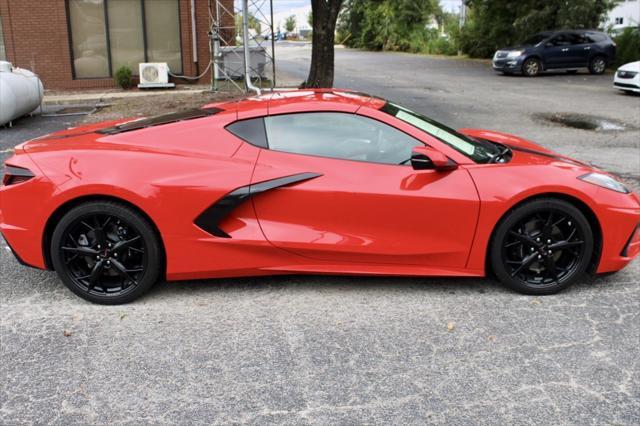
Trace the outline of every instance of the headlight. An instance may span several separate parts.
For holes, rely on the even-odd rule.
[[[599,173],[588,173],[590,174],[583,175],[577,178],[586,182],[608,189],[618,192],[622,193],[627,194],[631,192],[625,185],[619,182],[613,178],[607,175]]]
[[[525,52],[520,50],[518,51],[510,51],[507,56],[509,58],[516,58],[520,56]]]

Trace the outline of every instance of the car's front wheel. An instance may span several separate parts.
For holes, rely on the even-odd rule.
[[[490,249],[491,263],[494,273],[502,283],[519,292],[539,295],[555,293],[567,287],[583,276],[589,265],[594,248],[592,231],[588,221],[580,210],[570,203],[558,199],[547,198],[530,201],[511,210],[497,227],[494,233]]]
[[[51,239],[51,257],[53,265],[64,284],[77,295],[91,302],[103,304],[118,304],[127,303],[139,297],[150,288],[159,279],[162,262],[162,253],[159,239],[149,221],[135,210],[125,205],[109,201],[97,201],[84,203],[73,208],[64,215],[56,226]]]
[[[522,67],[522,71],[525,76],[532,77],[538,76],[542,70],[542,66],[540,61],[536,58],[529,58],[523,63]]]

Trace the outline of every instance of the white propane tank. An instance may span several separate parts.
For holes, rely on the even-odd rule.
[[[14,120],[34,111],[41,103],[43,96],[43,86],[41,80],[32,72],[28,70],[17,68],[13,68],[11,63],[0,60],[0,126],[7,124]]]

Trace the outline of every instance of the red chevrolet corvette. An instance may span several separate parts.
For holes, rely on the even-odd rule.
[[[177,280],[274,274],[352,274],[434,276],[483,276],[491,274],[516,291],[532,294],[548,294],[562,290],[587,272],[602,273],[620,270],[640,252],[640,198],[611,175],[512,135],[482,130],[454,130],[391,102],[359,93],[337,90],[311,90],[275,93],[234,102],[207,105],[201,109],[132,121],[104,123],[61,131],[20,144],[6,164],[0,192],[0,230],[19,261],[32,267],[56,270],[68,289],[90,301],[108,304],[126,303],[140,296],[159,279]]]

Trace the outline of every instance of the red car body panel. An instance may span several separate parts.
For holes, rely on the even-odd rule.
[[[7,164],[31,170],[37,176],[26,182],[0,188],[0,230],[15,253],[26,264],[40,268],[50,267],[47,261],[47,233],[66,206],[83,199],[103,197],[121,200],[141,210],[157,228],[166,253],[166,278],[172,280],[287,273],[484,276],[488,246],[496,224],[513,206],[532,197],[555,193],[574,200],[592,212],[602,236],[602,247],[597,272],[620,270],[640,251],[640,232],[631,237],[640,220],[640,200],[636,194],[620,194],[577,179],[595,169],[511,135],[481,130],[462,130],[468,135],[514,146],[513,160],[504,164],[478,164],[437,139],[379,110],[384,104],[382,100],[346,91],[312,90],[277,93],[213,106],[223,109],[215,115],[111,135],[95,132],[123,121],[95,124],[48,135],[18,146]],[[445,154],[459,165],[457,169],[444,172],[278,152],[253,146],[230,133],[224,127],[240,119],[307,111],[336,111],[363,115],[387,123]],[[236,208],[218,225],[230,238],[216,237],[195,224],[196,218],[215,203],[237,189],[310,171],[318,177],[256,195]]]

